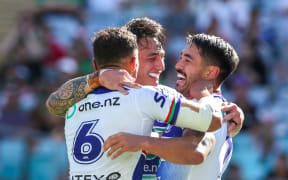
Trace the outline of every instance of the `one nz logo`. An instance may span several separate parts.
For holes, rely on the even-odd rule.
[[[93,109],[109,107],[116,106],[120,106],[120,97],[115,97],[111,98],[108,98],[103,100],[103,101],[87,102],[83,104],[80,105],[78,109],[80,112],[85,111],[91,110]]]

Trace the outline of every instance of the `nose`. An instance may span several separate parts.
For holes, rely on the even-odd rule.
[[[183,64],[181,60],[181,58],[175,65],[175,69],[177,70],[178,69],[182,69],[183,68]]]
[[[160,54],[157,58],[156,62],[155,60],[155,66],[154,64],[155,68],[156,69],[158,70],[156,71],[164,71],[165,70],[165,66],[164,57],[161,55]]]

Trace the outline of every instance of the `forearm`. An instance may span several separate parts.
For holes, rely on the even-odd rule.
[[[50,95],[46,102],[46,107],[48,108],[49,112],[55,115],[61,116],[64,117],[66,112],[70,106],[71,107],[74,104],[86,97],[87,94],[93,90],[88,84],[87,80],[87,76],[83,76],[70,80],[62,85],[59,89]],[[91,80],[93,75],[94,77],[94,73],[93,73],[89,75],[89,76]],[[92,84],[94,88],[97,86],[97,82]],[[99,80],[98,82],[98,87],[99,85]]]
[[[125,152],[134,152],[138,151],[142,149],[147,151],[152,154],[159,156],[164,159],[170,162],[180,164],[199,164],[203,162],[212,150],[214,146],[215,142],[215,138],[213,133],[204,133],[196,131],[193,131],[189,129],[184,129],[183,137],[166,139],[143,136],[121,132],[108,137],[103,145],[103,152],[106,152],[108,150],[107,156],[111,156],[113,153],[112,159],[116,158]]]
[[[201,101],[201,104],[196,103],[192,101],[188,101],[184,99],[181,100],[181,105],[177,119],[175,123],[176,126],[193,129],[199,131],[205,132],[207,131],[209,132],[214,131],[218,129],[222,126],[222,119],[221,117],[222,115],[220,111],[216,111],[215,106],[212,110],[212,106],[210,105],[210,101],[211,97],[205,97],[205,100],[203,97],[199,102]]]
[[[141,146],[142,148],[150,153],[158,156],[170,162],[180,164],[200,164],[203,160],[203,154],[197,150],[197,148],[199,141],[197,138],[193,137],[185,137],[173,138],[165,139],[161,138],[145,137],[145,139]]]

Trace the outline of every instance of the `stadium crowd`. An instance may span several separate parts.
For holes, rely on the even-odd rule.
[[[161,78],[161,83],[173,87],[175,86],[176,74],[174,67],[186,42],[185,37],[187,32],[194,33],[204,32],[222,37],[234,46],[240,57],[240,62],[237,72],[225,83],[223,94],[228,100],[236,103],[242,108],[245,114],[245,122],[240,134],[234,138],[234,148],[231,162],[223,180],[275,180],[288,179],[288,113],[287,109],[288,103],[288,35],[286,31],[288,27],[288,0],[156,0],[84,0],[64,0],[60,1],[38,0],[39,6],[21,14],[13,31],[9,32],[0,44],[0,179],[9,180],[27,179],[32,180],[68,180],[68,166],[65,143],[63,135],[64,119],[49,114],[45,107],[46,97],[64,82],[71,78],[92,72],[91,39],[94,32],[107,27],[120,27],[132,18],[147,16],[161,23],[166,30],[166,69]]]

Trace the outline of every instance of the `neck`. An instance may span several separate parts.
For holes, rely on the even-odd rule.
[[[201,80],[197,82],[192,85],[190,91],[190,97],[196,98],[198,100],[205,96],[208,96],[212,94],[213,92],[213,86],[211,82],[206,80]]]
[[[99,66],[100,71],[102,69],[122,69],[124,68],[120,66],[115,64],[111,64],[107,65]]]
[[[134,75],[134,71],[130,68],[128,67],[130,66],[120,65],[107,65],[105,66],[101,66],[103,67],[99,68],[99,72],[100,71],[104,69],[111,69],[116,70],[114,71],[119,73],[122,69],[123,71],[124,70],[128,72],[133,78],[135,78]],[[117,76],[123,76],[121,77],[125,76],[123,74],[124,73],[122,70],[122,75],[121,73],[117,75],[117,73],[114,74]],[[127,76],[125,74],[126,78]]]
[[[216,91],[221,91],[221,88],[222,84],[219,85],[216,81],[215,79],[213,82],[213,90]]]

